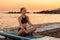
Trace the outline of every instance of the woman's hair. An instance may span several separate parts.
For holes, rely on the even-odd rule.
[[[20,10],[21,13],[23,9],[25,9],[23,6]]]

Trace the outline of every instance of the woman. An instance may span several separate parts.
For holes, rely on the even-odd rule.
[[[19,35],[30,34],[36,30],[36,27],[32,25],[34,24],[31,24],[31,23],[28,16],[26,14],[26,8],[21,8],[20,12],[21,10],[21,16],[18,17],[19,26],[18,33]],[[27,23],[32,26],[31,28],[27,30],[26,28],[27,24]]]

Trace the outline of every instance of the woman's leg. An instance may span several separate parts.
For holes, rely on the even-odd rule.
[[[24,33],[24,32],[21,28],[18,33],[19,35],[23,35]]]
[[[37,28],[33,26],[29,29],[25,31],[27,32],[24,33],[29,34],[35,31],[36,29]]]
[[[20,28],[18,30],[18,34],[22,35],[25,34],[25,31]],[[22,24],[22,25],[25,29],[26,25],[26,24]]]

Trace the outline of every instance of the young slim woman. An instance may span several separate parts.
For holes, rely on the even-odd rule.
[[[28,16],[26,14],[26,8],[22,8],[20,9],[21,13],[21,16],[18,17],[19,26],[18,33],[20,35],[29,34],[35,31],[36,29],[35,25],[34,27],[33,25],[33,23],[32,25],[31,23]],[[31,28],[27,30],[26,27],[28,22],[29,26],[30,24],[31,26]]]

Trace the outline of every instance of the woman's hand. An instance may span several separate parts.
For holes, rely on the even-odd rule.
[[[22,28],[23,32],[27,32],[25,31],[27,30],[23,29]]]

